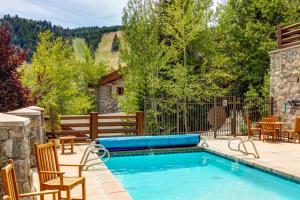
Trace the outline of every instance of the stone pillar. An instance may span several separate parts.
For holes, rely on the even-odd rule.
[[[29,128],[28,126],[30,122],[30,118],[27,118],[0,113],[0,165],[1,168],[7,164],[8,159],[13,159],[14,161],[19,191],[21,193],[27,192],[31,192],[32,185],[30,165],[30,145],[28,137],[29,137]],[[3,190],[2,179],[0,182],[0,192],[3,196]]]
[[[46,132],[45,125],[45,121],[44,116],[45,116],[44,112],[44,108],[39,107],[35,106],[29,106],[31,107],[26,107],[29,109],[39,111],[41,114],[41,128],[39,129],[40,131],[41,132],[37,135],[39,135],[39,139],[40,143],[46,143],[47,141]]]
[[[28,126],[30,131],[29,131],[30,151],[30,159],[31,167],[36,167],[36,162],[34,152],[34,145],[35,143],[39,143],[40,144],[44,142],[44,138],[42,124],[42,116],[40,111],[30,109],[26,108],[22,108],[22,109],[15,110],[7,113],[10,114],[18,116],[25,117],[30,119],[30,122]]]

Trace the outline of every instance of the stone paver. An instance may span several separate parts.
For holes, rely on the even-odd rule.
[[[254,158],[251,155],[245,156],[241,154],[243,153],[232,151],[228,148],[228,141],[232,138],[226,137],[222,138],[214,139],[208,139],[209,147],[206,149],[222,153],[235,158],[240,159],[254,165],[268,170],[272,169],[272,171],[278,171],[282,175],[288,175],[288,178],[292,178],[295,179],[300,180],[300,143],[293,144],[295,143],[275,142],[277,143],[270,142],[266,142],[255,140],[254,141],[258,151],[260,158]],[[238,141],[232,143],[232,147],[236,147],[238,145]],[[247,146],[250,152],[251,146],[248,144]],[[247,137],[242,137],[243,139],[247,139]]]
[[[82,177],[86,177],[87,200],[131,200],[131,198],[121,184],[104,164],[99,164],[100,160],[96,159],[87,163],[92,164],[98,163],[96,166],[90,167],[88,171],[83,171]],[[74,148],[74,154],[70,154],[62,155],[59,147],[58,151],[60,164],[78,164],[80,161],[86,147],[86,145],[75,145]],[[76,167],[61,167],[61,171],[65,171],[67,176],[74,176],[78,175],[78,171]],[[81,198],[81,185],[72,190],[72,198]],[[36,172],[33,175],[34,184],[36,189],[39,190],[38,176]],[[93,158],[97,158],[97,154],[93,154]],[[51,199],[49,196],[45,199]]]

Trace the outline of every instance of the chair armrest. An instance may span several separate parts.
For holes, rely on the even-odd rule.
[[[66,173],[64,172],[50,171],[40,171],[37,173],[48,174],[53,174],[62,175]]]
[[[59,175],[61,187],[63,186],[63,174],[65,174],[65,172],[50,171],[40,171],[37,173],[46,174],[54,174]]]
[[[81,177],[82,173],[82,169],[84,165],[82,164],[59,164],[59,166],[72,167],[78,167],[79,173],[79,177]]]
[[[37,196],[51,194],[55,194],[59,192],[59,190],[50,190],[46,191],[35,192],[20,194],[19,197],[22,198],[33,196]]]

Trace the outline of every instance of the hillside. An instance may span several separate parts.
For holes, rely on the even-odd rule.
[[[95,53],[95,61],[97,62],[101,62],[107,65],[109,69],[107,70],[110,71],[117,70],[119,65],[119,51],[114,52],[110,51],[112,50],[113,39],[116,34],[120,39],[121,37],[121,31],[116,31],[118,32],[112,32],[103,34],[102,38]],[[76,38],[72,40],[73,46],[73,47],[76,59],[79,60],[83,60],[84,58],[84,49],[88,48],[86,43],[84,39],[82,38]]]
[[[109,66],[110,70],[114,70],[118,69],[119,63],[119,51],[115,52],[113,52],[111,51],[112,47],[113,39],[116,33],[118,37],[121,38],[121,31],[116,31],[118,32],[112,32],[103,34],[102,38],[97,49],[95,53],[95,58],[96,62],[102,62]]]
[[[102,27],[85,27],[73,29],[64,28],[56,25],[52,25],[51,22],[38,20],[32,20],[21,18],[17,16],[10,17],[10,15],[6,15],[2,18],[0,18],[0,24],[6,23],[10,26],[13,37],[13,43],[19,46],[24,49],[28,49],[28,61],[31,59],[32,55],[36,48],[38,36],[38,33],[44,31],[49,30],[54,33],[55,37],[63,37],[64,39],[83,38],[92,52],[95,52],[98,47],[98,45],[101,40],[102,35],[105,33],[112,32],[120,30],[120,26]]]

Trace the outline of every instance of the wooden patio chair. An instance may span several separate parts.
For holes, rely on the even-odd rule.
[[[290,133],[293,137],[292,136],[293,140],[293,143],[296,143],[296,135],[298,135],[298,140],[300,144],[300,118],[296,118],[295,121],[294,129],[293,130],[289,130],[287,129],[283,131],[287,136],[288,142],[290,138]]]
[[[261,132],[262,132],[264,142],[267,139],[269,139],[269,135],[273,136],[272,137],[272,140],[275,141],[275,140],[277,133],[275,122],[276,122],[275,118],[264,118],[263,120]]]
[[[252,136],[254,136],[255,133],[258,133],[259,135],[259,139],[261,139],[261,128],[259,127],[251,127],[251,122],[250,117],[248,114],[246,117],[246,123],[248,135],[249,140]]]
[[[10,159],[8,162],[8,165],[3,168],[2,168],[1,172],[3,184],[4,191],[5,195],[3,198],[3,200],[18,200],[22,198],[26,198],[35,196],[39,196],[42,198],[45,196],[43,195],[52,194],[53,200],[57,199],[56,198],[56,193],[57,195],[59,191],[57,190],[48,191],[36,192],[29,193],[19,194],[17,186],[16,174],[14,168],[13,160]]]
[[[66,198],[63,199],[71,200],[71,190],[78,185],[82,184],[82,200],[86,200],[85,178],[81,177],[81,173],[83,165],[81,164],[59,164],[57,150],[56,145],[54,141],[44,144],[35,144],[35,153],[37,164],[38,173],[40,182],[40,190],[55,189],[59,190],[59,199],[61,199],[61,191],[66,191]],[[77,177],[64,176],[64,172],[60,172],[60,166],[76,167],[78,168],[79,176]]]

